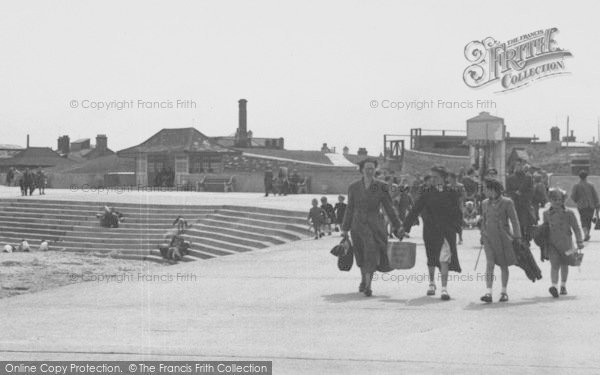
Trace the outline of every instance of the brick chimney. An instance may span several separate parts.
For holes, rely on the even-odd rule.
[[[367,148],[362,147],[358,149],[357,154],[357,155],[362,156],[367,156],[368,154],[367,150],[365,149]]]
[[[67,155],[70,151],[70,139],[68,135],[64,135],[58,138],[57,147],[59,154]]]
[[[239,117],[238,128],[236,132],[236,136],[235,143],[236,147],[249,147],[248,143],[247,122],[247,99],[241,99],[238,101],[239,105]]]
[[[556,126],[555,126],[550,129],[551,135],[551,142],[560,142],[560,128]]]
[[[96,137],[96,149],[99,151],[104,152],[108,149],[107,144],[107,136],[103,134],[98,134]]]
[[[349,153],[349,148],[346,146],[344,146],[343,151],[343,155],[348,155]]]

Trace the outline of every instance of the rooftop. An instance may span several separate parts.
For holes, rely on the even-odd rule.
[[[139,145],[122,150],[118,152],[119,155],[143,153],[180,152],[202,152],[225,153],[233,153],[236,151],[220,145],[193,127],[186,128],[166,128],[161,130]]]

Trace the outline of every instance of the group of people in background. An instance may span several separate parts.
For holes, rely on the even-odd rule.
[[[41,167],[37,171],[33,171],[26,167],[22,173],[13,167],[10,167],[6,175],[6,186],[13,186],[13,184],[19,184],[22,196],[32,195],[36,188],[38,189],[40,195],[44,195],[47,184],[47,177]]]
[[[328,202],[326,197],[321,197],[321,206],[319,206],[319,202],[316,198],[312,200],[312,206],[309,211],[308,218],[309,226],[311,226],[315,234],[315,239],[318,239],[326,234],[332,235],[332,224],[335,232],[339,231],[339,227],[342,223],[345,213],[347,205],[345,202],[345,197],[342,195],[338,195],[338,202],[333,206]]]
[[[264,178],[265,198],[270,194],[279,195],[297,194],[301,192],[300,189],[303,179],[295,168],[290,175],[287,167],[280,167],[276,175],[274,175],[273,169],[269,166],[265,169]]]
[[[486,258],[486,291],[480,301],[491,303],[495,266],[501,270],[501,290],[498,302],[508,302],[509,267],[522,261],[520,251],[526,251],[537,269],[529,248],[531,241],[540,237],[542,225],[546,227],[541,259],[550,261],[551,267],[549,293],[554,297],[567,294],[566,284],[569,264],[573,265],[571,256],[584,247],[584,242],[589,241],[592,221],[597,220],[600,203],[594,186],[588,182],[586,172],[579,173],[580,181],[573,188],[570,196],[578,208],[583,234],[573,211],[566,209],[567,193],[559,188],[548,186],[548,179],[543,171],[536,171],[522,161],[517,161],[504,187],[495,169],[489,169],[481,179],[474,168],[465,172],[453,173],[440,166],[434,166],[424,177],[418,176],[411,185],[395,177],[378,173],[376,159],[365,159],[359,165],[362,178],[349,186],[348,203],[343,216],[329,214],[332,210],[324,197],[319,208],[317,199],[313,200],[309,215],[315,230],[315,239],[320,237],[327,218],[341,225],[342,235],[351,239],[356,262],[361,269],[361,282],[358,290],[368,296],[372,295],[371,280],[375,271],[390,272],[386,252],[387,240],[392,234],[401,239],[409,233],[412,227],[421,221],[429,275],[429,284],[426,295],[433,296],[437,291],[435,268],[439,269],[441,276],[441,298],[449,301],[448,282],[448,271],[461,272],[457,247],[462,241],[462,228],[479,229],[481,242]],[[541,216],[538,211],[547,206]],[[560,290],[558,283],[560,272]]]

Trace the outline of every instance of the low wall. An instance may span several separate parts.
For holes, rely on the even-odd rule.
[[[316,194],[326,193],[329,194],[346,194],[349,184],[361,177],[358,171],[352,168],[325,168],[312,171],[299,171],[302,177],[311,176],[311,193]],[[135,175],[130,175],[124,176],[117,181],[112,178],[108,179],[102,174],[48,173],[48,188],[76,189],[82,189],[96,187],[135,186]],[[206,175],[209,177],[235,176],[235,190],[241,192],[264,192],[264,176],[262,172],[232,172],[224,175]],[[189,175],[186,180],[193,185],[197,181],[201,179],[203,175]],[[0,175],[0,182],[4,182],[3,176]]]
[[[415,174],[422,174],[429,170],[433,165],[442,165],[451,171],[458,172],[461,167],[468,169],[470,165],[470,158],[467,156],[462,156],[446,155],[423,152],[412,150],[405,150],[402,170],[402,174],[414,175]]]
[[[549,188],[558,187],[566,191],[569,197],[567,200],[566,205],[570,207],[576,206],[574,202],[570,198],[573,186],[580,181],[579,176],[565,175],[550,175],[549,178]],[[600,176],[588,176],[587,181],[593,185],[599,193],[600,185]]]

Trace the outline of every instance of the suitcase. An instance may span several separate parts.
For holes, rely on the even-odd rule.
[[[387,253],[390,267],[397,269],[410,269],[414,267],[416,259],[416,243],[410,242],[406,242],[400,241],[396,239],[389,239],[387,247]]]

